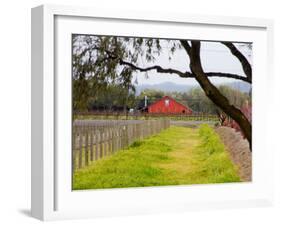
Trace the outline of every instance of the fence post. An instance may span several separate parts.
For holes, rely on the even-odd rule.
[[[89,131],[88,127],[89,126],[85,127],[85,148],[84,146],[85,154],[85,159],[84,157],[85,162],[85,166],[88,166],[89,160],[88,156],[89,158],[89,135],[88,131]]]
[[[96,125],[94,128],[94,133],[95,147],[95,160],[98,160],[99,158],[99,145],[98,134],[97,130],[98,132]]]
[[[76,168],[76,144],[77,132],[77,128],[74,124],[72,134],[72,177],[74,173],[74,172]]]
[[[103,143],[103,136],[102,129],[104,128],[100,127],[102,128],[99,128],[99,137],[100,151],[100,158],[104,157],[103,156],[103,146],[102,148],[103,144],[102,141]]]
[[[82,135],[83,131],[83,127],[81,128],[80,126],[79,131],[79,147],[78,151],[79,149],[78,162],[78,168],[82,168],[82,163],[83,151],[82,153],[83,147],[83,133]]]
[[[94,137],[92,136],[94,136],[93,132],[93,128],[91,125],[90,129],[91,127],[90,132],[90,161],[92,162],[94,159],[94,140],[93,142]]]
[[[103,140],[104,140],[103,144],[103,148],[104,156],[107,156],[108,140],[107,142],[107,126],[106,124],[103,128],[103,133],[104,135]]]

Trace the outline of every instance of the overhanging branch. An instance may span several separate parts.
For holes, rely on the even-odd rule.
[[[158,65],[156,65],[149,67],[140,67],[129,62],[123,61],[124,60],[119,60],[120,65],[125,65],[130,67],[135,70],[138,70],[142,72],[146,72],[151,70],[155,70],[160,73],[163,73],[176,74],[183,78],[195,78],[195,76],[193,73],[189,72],[182,72],[178,70],[170,68],[164,68]],[[241,80],[250,83],[247,77],[242,76],[235,74],[228,73],[214,72],[206,72],[205,75],[209,77],[218,77],[231,78]]]
[[[205,75],[208,77],[218,77],[231,78],[241,80],[246,82],[251,83],[248,79],[247,77],[242,76],[234,74],[229,73],[213,72],[205,72]],[[195,78],[195,75],[194,76]]]
[[[204,71],[201,63],[200,52],[201,45],[200,41],[192,41],[192,47],[190,57],[190,63],[192,72],[196,74],[196,79],[205,93],[208,98],[216,105],[234,120],[237,122],[243,133],[247,139],[251,149],[252,137],[252,132],[251,134],[252,127],[250,122],[241,110],[230,103],[229,101],[209,79]]]
[[[191,47],[188,42],[187,40],[180,40],[180,41],[182,45],[186,51],[189,56],[191,53]]]
[[[251,84],[252,82],[252,68],[250,64],[244,55],[237,49],[233,43],[229,42],[220,42],[224,45],[231,51],[232,55],[234,55],[240,62],[242,66],[243,70],[247,77]]]
[[[178,74],[181,77],[185,78],[192,77],[192,74],[189,72],[182,72],[178,70],[170,68],[165,69],[158,65],[156,65],[149,67],[145,67],[145,68],[137,66],[129,62],[128,62],[121,60],[119,61],[120,65],[125,65],[130,67],[136,70],[138,70],[142,72],[146,72],[151,70],[155,70],[160,73]]]

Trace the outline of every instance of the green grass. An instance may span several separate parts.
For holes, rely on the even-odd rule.
[[[120,151],[113,155],[97,161],[85,168],[76,171],[73,180],[73,190],[83,189],[112,188],[132,187],[155,186],[168,185],[191,184],[222,183],[225,182],[236,182],[240,181],[236,168],[231,161],[225,149],[218,136],[211,127],[204,125],[197,129],[173,126],[157,135],[141,141],[136,141],[127,149]]]

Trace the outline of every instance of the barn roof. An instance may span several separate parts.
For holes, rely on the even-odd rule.
[[[187,106],[186,106],[183,104],[177,101],[171,97],[169,96],[165,96],[160,99],[156,101],[148,106],[149,107],[156,104],[161,101],[168,98],[169,99],[173,101],[187,109],[192,110],[192,109]]]

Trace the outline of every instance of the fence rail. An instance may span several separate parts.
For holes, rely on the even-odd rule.
[[[170,125],[170,121],[166,119],[161,120],[75,120],[73,124],[73,146],[72,161],[73,173],[77,168],[82,168],[88,165],[92,162],[105,157],[111,155],[120,150],[127,147],[135,141],[139,140],[158,133],[164,129],[168,128]]]
[[[124,119],[128,120],[144,120],[159,119],[163,119],[167,118],[172,120],[193,121],[219,121],[219,117],[215,114],[199,113],[188,114],[158,113],[147,113],[141,112],[133,113],[113,112],[104,112],[94,111],[90,111],[88,112],[77,112],[74,114],[74,118],[79,119],[104,119],[102,120],[111,119],[120,120]]]

